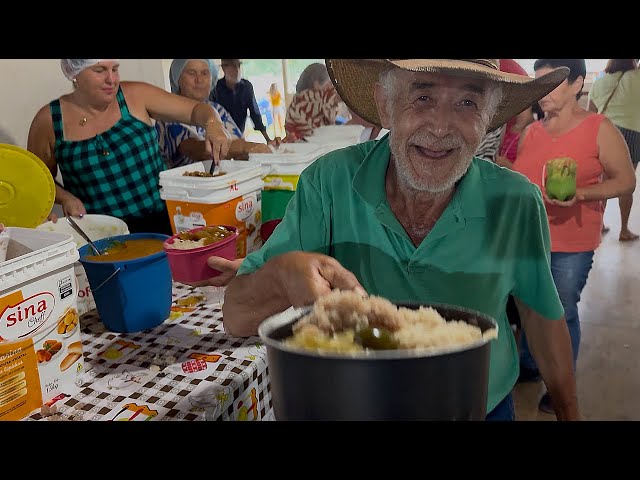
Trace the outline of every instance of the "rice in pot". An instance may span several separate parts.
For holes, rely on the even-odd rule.
[[[293,336],[285,340],[288,345],[300,347],[308,350],[328,352],[354,352],[367,350],[358,340],[358,333],[377,328],[389,336],[396,349],[444,349],[454,347],[461,347],[497,337],[496,329],[489,329],[483,334],[480,328],[462,321],[452,320],[447,321],[432,307],[421,307],[415,310],[403,307],[398,307],[383,297],[375,296],[364,298],[352,291],[342,291],[336,290],[330,294],[322,297],[316,301],[310,314],[302,318],[293,325]]]

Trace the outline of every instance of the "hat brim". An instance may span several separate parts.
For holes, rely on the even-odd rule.
[[[449,74],[496,81],[502,85],[503,98],[487,130],[494,130],[529,107],[552,91],[566,79],[570,70],[565,67],[559,67],[541,77],[537,78],[503,72],[484,65],[462,60],[419,59],[401,60],[371,59],[325,59],[329,75],[338,93],[347,106],[364,119],[378,126],[382,126],[374,98],[374,86],[382,72],[397,67],[412,71]]]

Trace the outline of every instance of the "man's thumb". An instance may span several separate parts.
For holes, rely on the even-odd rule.
[[[243,259],[229,260],[222,257],[214,256],[210,256],[207,261],[208,265],[213,268],[222,272],[236,272],[238,269]]]

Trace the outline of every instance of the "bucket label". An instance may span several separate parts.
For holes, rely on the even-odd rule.
[[[260,229],[262,222],[261,198],[262,192],[258,191],[241,196],[219,204],[204,204],[170,200],[166,201],[171,220],[173,232],[177,233],[184,230],[207,225],[225,225],[234,226],[238,229],[237,256],[239,258],[259,249],[262,245],[260,234]]]
[[[175,213],[172,219],[175,226],[175,234],[183,231],[206,226],[207,224],[205,219],[202,213],[197,211],[193,211],[184,215],[180,206],[175,208]]]
[[[244,221],[248,219],[253,215],[255,210],[256,200],[255,196],[249,195],[244,197],[243,197],[242,201],[238,202],[236,209],[236,219],[239,221]]]
[[[43,327],[53,311],[56,303],[54,295],[49,292],[42,292],[25,299],[22,298],[22,291],[17,291],[7,296],[0,298],[0,337],[4,339],[18,339],[35,334],[39,329]],[[64,296],[68,296],[66,290]]]
[[[77,303],[78,286],[74,278],[74,264],[54,273],[43,271],[43,275],[15,290],[4,292],[0,300],[0,420],[19,420],[55,397],[64,394],[68,396],[78,390],[83,370],[82,350]]]

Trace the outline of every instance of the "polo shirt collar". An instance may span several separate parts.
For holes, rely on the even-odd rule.
[[[355,173],[352,186],[357,194],[367,203],[376,209],[387,202],[385,186],[385,177],[390,158],[389,137],[388,133],[377,142],[375,147],[368,153]],[[487,217],[487,209],[484,180],[477,163],[485,160],[474,158],[468,170],[459,182],[453,197],[445,212],[450,209],[452,214],[460,219]]]

